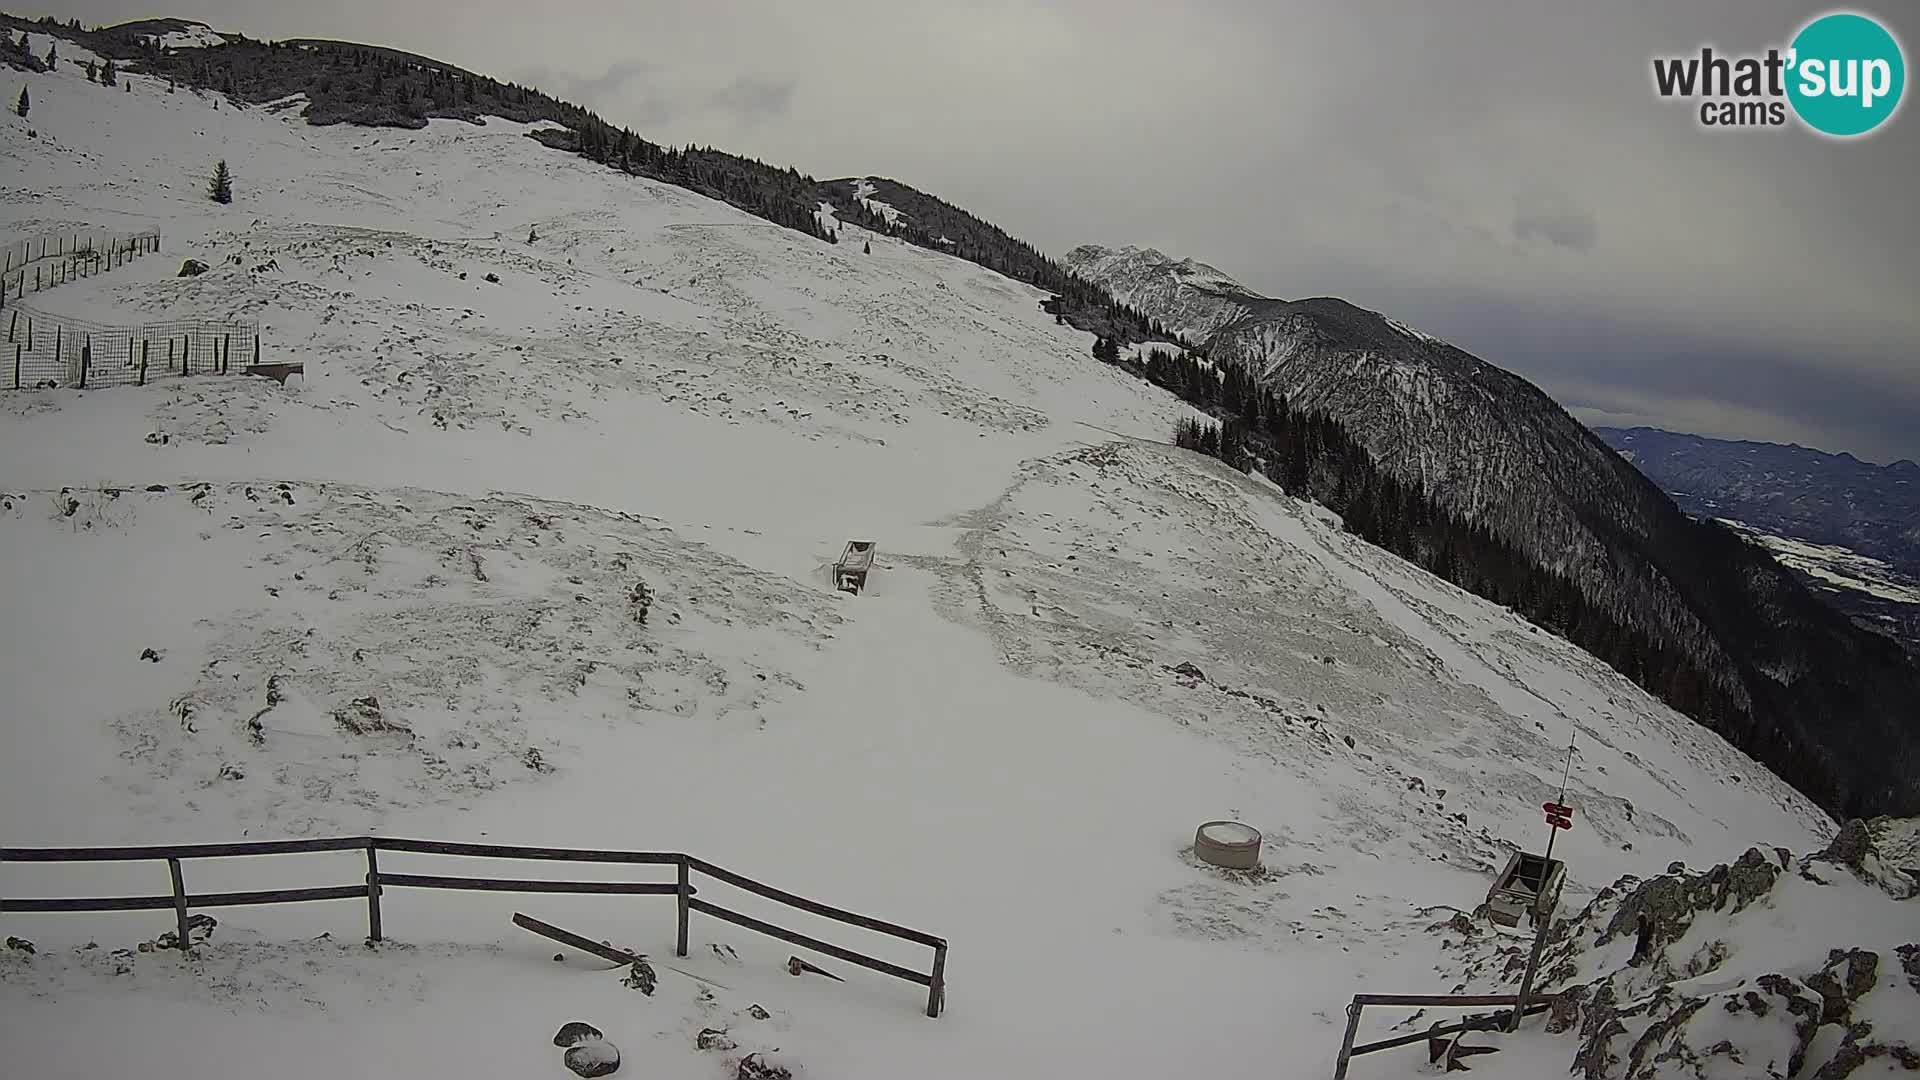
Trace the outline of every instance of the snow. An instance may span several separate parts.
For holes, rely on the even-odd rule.
[[[1352,992],[1443,988],[1423,907],[1475,905],[1512,844],[1531,844],[1574,737],[1570,897],[1670,861],[1726,860],[1753,843],[1816,847],[1832,827],[1804,800],[1720,740],[1557,638],[1351,538],[1328,513],[1165,443],[1186,406],[1091,357],[1089,339],[1040,312],[1038,290],[912,245],[825,244],[681,190],[624,177],[525,139],[523,124],[435,122],[420,132],[326,127],[129,77],[134,91],[102,90],[68,65],[34,83],[33,141],[14,117],[0,131],[26,198],[0,204],[0,233],[162,227],[164,253],[36,296],[41,311],[108,322],[184,317],[259,318],[270,359],[305,362],[305,381],[201,377],[127,388],[0,395],[0,608],[0,698],[11,721],[0,769],[0,816],[7,845],[157,843],[373,832],[454,840],[687,851],[798,894],[939,934],[949,940],[947,1015],[927,1020],[920,988],[811,955],[846,983],[786,975],[787,945],[699,917],[682,967],[724,991],[666,969],[644,1006],[613,972],[508,925],[515,910],[668,959],[675,915],[664,899],[389,891],[383,903],[390,944],[368,950],[360,902],[227,909],[197,959],[124,950],[172,925],[168,913],[7,915],[4,929],[40,947],[0,959],[0,1042],[22,1075],[224,1075],[517,1074],[560,1068],[550,1033],[572,1018],[600,1026],[634,1075],[733,1075],[724,1058],[767,1050],[817,1076],[1266,1076],[1330,1063]],[[189,863],[191,891],[361,881],[358,853]],[[164,892],[157,864],[0,865],[4,896]],[[928,952],[714,885],[716,902],[916,968]],[[1260,822],[1268,869],[1256,879],[1218,873],[1184,854],[1198,822]],[[883,549],[869,591],[834,593],[826,570],[850,537]],[[381,869],[417,873],[621,873],[416,857]],[[231,207],[204,198],[206,174],[224,156],[238,178]],[[740,1049],[697,1053],[695,1033],[725,1022]],[[640,580],[657,594],[643,626],[627,603]],[[214,270],[175,278],[188,256]]]
[[[1229,845],[1241,845],[1254,843],[1260,839],[1260,831],[1241,824],[1221,822],[1209,824],[1202,828],[1201,834],[1210,840]]]
[[[1828,545],[1776,535],[1732,519],[1720,518],[1720,522],[1743,533],[1770,551],[1781,564],[1803,572],[1832,586],[1902,603],[1920,604],[1920,583],[1912,583],[1886,562],[1860,553],[1841,545]]]
[[[1403,335],[1415,340],[1429,344],[1444,345],[1444,341],[1391,317],[1384,317],[1386,322],[1395,330]]]
[[[166,49],[181,49],[215,47],[226,44],[225,38],[204,24],[193,23],[183,29],[169,32],[158,36],[154,39],[159,46]]]
[[[860,179],[853,181],[855,198],[867,210],[883,219],[889,227],[898,225],[905,216],[900,210],[885,202],[871,197],[877,187],[869,180]],[[939,242],[950,244],[951,240],[942,236]]]

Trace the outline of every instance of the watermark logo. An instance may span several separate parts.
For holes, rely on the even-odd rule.
[[[1884,126],[1900,108],[1905,82],[1904,56],[1898,40],[1884,24],[1864,14],[1836,12],[1817,17],[1800,28],[1786,47],[1773,47],[1761,54],[1725,55],[1706,45],[1696,55],[1655,57],[1652,62],[1653,86],[1659,97],[1697,101],[1698,124],[1707,128],[1780,128],[1792,117],[1817,134],[1837,138],[1863,136]]]

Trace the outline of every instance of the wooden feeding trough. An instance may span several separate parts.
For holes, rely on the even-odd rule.
[[[1500,926],[1515,927],[1523,917],[1536,927],[1542,919],[1550,915],[1557,902],[1565,876],[1565,864],[1555,858],[1515,851],[1489,893],[1486,901],[1489,918]]]
[[[841,557],[833,566],[833,583],[837,590],[857,594],[863,590],[875,558],[876,546],[874,541],[848,541]]]

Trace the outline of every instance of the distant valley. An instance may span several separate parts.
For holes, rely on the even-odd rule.
[[[1731,522],[1768,549],[1816,591],[1864,625],[1891,633],[1920,648],[1920,466],[1908,459],[1881,466],[1852,457],[1794,445],[1725,440],[1642,427],[1627,429],[1600,427],[1592,430],[1661,487],[1689,514]]]

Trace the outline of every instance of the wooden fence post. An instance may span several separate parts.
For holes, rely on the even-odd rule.
[[[260,344],[257,327],[253,339],[253,364],[256,368],[260,363]]]
[[[167,341],[167,352],[166,363],[167,371],[171,374],[174,364],[174,343],[172,338],[169,334]],[[183,363],[181,374],[184,374],[184,365]]]
[[[83,346],[80,360],[79,389],[86,389],[88,376],[92,361],[91,335],[89,334]]]
[[[21,365],[22,347],[21,343],[16,343],[13,370],[13,390],[21,390]]]
[[[1341,1048],[1336,1060],[1334,1076],[1334,1080],[1345,1080],[1348,1070],[1353,1045],[1357,1032],[1362,1010],[1362,1006],[1357,1002],[1352,1002],[1347,1008],[1348,1019]]]
[[[676,956],[683,957],[688,956],[689,940],[689,924],[690,874],[688,857],[683,853],[677,863],[678,874],[677,883],[677,931]]]
[[[377,842],[369,836],[366,852],[368,868],[366,879],[368,894],[368,908],[369,942],[380,942],[383,938],[380,900],[381,890],[377,862]]]
[[[930,982],[927,1015],[931,1018],[937,1018],[944,1009],[944,967],[946,959],[947,947],[943,944],[936,947]]]
[[[181,864],[178,858],[167,858],[170,873],[177,923],[178,945],[184,956],[189,947],[188,913]]]
[[[19,312],[16,310],[9,319],[9,331],[8,340],[10,344],[15,341],[15,333],[19,319]]]
[[[231,346],[231,334],[223,334],[223,343],[221,369],[221,374],[225,375],[229,373]]]

